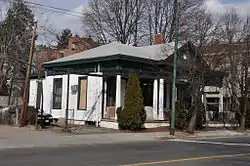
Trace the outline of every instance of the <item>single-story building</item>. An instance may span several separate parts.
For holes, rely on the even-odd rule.
[[[171,88],[172,79],[174,43],[159,44],[150,46],[139,47],[113,42],[108,44],[66,57],[51,61],[44,64],[45,71],[44,75],[40,75],[42,81],[39,82],[37,76],[31,77],[30,84],[29,105],[41,108],[47,113],[51,114],[56,118],[65,117],[66,110],[68,107],[69,119],[78,124],[83,124],[87,121],[95,122],[97,126],[111,128],[118,128],[116,112],[116,108],[124,106],[124,99],[126,83],[128,77],[131,72],[137,72],[140,78],[140,82],[144,99],[144,103],[147,114],[147,120],[145,127],[149,128],[151,127],[168,126],[169,112],[171,108],[171,96],[172,86]],[[195,47],[189,42],[179,46],[177,62],[177,68],[182,67],[183,61],[196,57]],[[179,92],[186,83],[180,72],[177,72],[177,98]],[[69,93],[66,92],[69,88]]]

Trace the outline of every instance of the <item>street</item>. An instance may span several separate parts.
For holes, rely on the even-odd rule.
[[[250,150],[249,146],[250,141],[250,137],[238,137],[239,138],[209,140],[202,142],[204,143],[173,141],[151,141],[139,143],[106,144],[100,145],[96,144],[90,145],[72,145],[69,147],[40,148],[22,149],[15,149],[1,150],[0,153],[1,166],[14,166],[18,165],[41,166],[47,165],[60,166],[89,166],[87,165],[103,166],[122,165],[127,166],[138,165],[136,166],[152,165],[189,166],[203,166],[220,165],[218,166],[238,165],[243,166],[250,165]],[[222,142],[237,143],[237,145],[223,145]],[[213,142],[221,142],[221,144],[213,144]]]

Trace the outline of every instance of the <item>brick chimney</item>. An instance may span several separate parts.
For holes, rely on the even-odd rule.
[[[60,58],[64,57],[64,51],[60,50],[62,51],[59,51],[59,57],[57,58]]]
[[[159,33],[155,35],[155,44],[163,44],[164,42],[163,35],[160,33]]]
[[[75,49],[75,45],[76,39],[75,37],[70,37],[68,40],[68,49],[73,50]]]

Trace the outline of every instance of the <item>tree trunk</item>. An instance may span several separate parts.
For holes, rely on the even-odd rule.
[[[188,132],[192,134],[194,133],[196,121],[197,113],[196,109],[194,113],[195,114],[193,114],[189,123]]]
[[[192,99],[192,108],[195,110],[192,112],[192,116],[189,123],[188,132],[193,134],[194,133],[195,127],[197,116],[197,101],[196,94],[197,96],[196,91],[197,87],[196,89],[194,82],[193,84],[193,89],[192,87],[193,92]]]
[[[242,113],[241,118],[241,122],[240,131],[243,132],[245,131],[245,122],[246,120],[244,115]]]

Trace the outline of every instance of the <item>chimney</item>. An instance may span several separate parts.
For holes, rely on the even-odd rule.
[[[163,35],[160,33],[159,33],[155,35],[155,44],[163,44],[164,42]]]
[[[60,51],[59,54],[59,58],[65,57],[64,56],[64,51]]]

